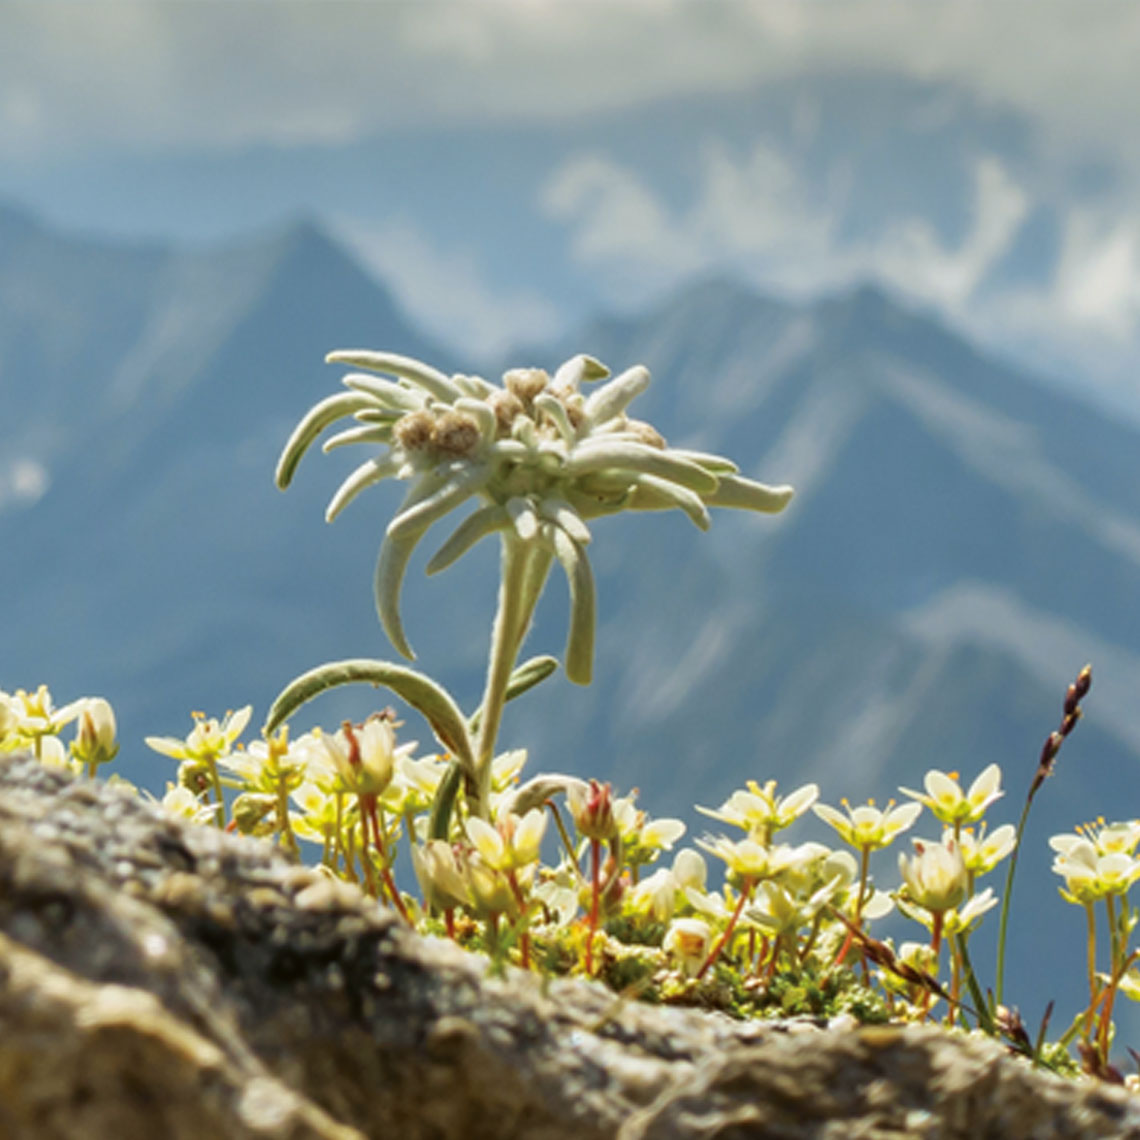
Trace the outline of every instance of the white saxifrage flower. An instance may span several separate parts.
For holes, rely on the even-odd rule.
[[[997,764],[991,764],[971,783],[969,790],[964,793],[954,774],[947,774],[935,769],[928,772],[924,780],[925,794],[904,788],[899,789],[906,795],[927,806],[940,821],[951,826],[977,822],[981,819],[988,807],[1004,794],[1000,788],[1001,770]]]
[[[944,843],[914,840],[915,855],[911,858],[899,853],[899,870],[904,882],[907,900],[933,913],[941,913],[958,906],[966,896],[968,888],[968,875],[960,847],[952,839]]]

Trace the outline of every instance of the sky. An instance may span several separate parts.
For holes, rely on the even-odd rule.
[[[67,224],[184,237],[193,227],[118,188],[113,207],[94,208],[109,170],[144,188],[163,165],[185,181],[237,166],[244,155],[327,154],[329,174],[308,201],[433,332],[447,329],[485,354],[525,336],[550,336],[592,307],[644,303],[690,277],[726,267],[777,293],[805,297],[869,277],[934,310],[977,339],[1047,372],[1076,373],[1108,395],[1140,402],[1140,134],[1134,119],[1140,103],[1140,6],[1108,0],[753,0],[466,0],[346,2],[342,0],[0,0],[0,191]],[[820,84],[837,75],[899,80],[898,97],[866,113],[882,120],[859,154],[835,140],[825,162],[802,139],[824,136],[835,103],[801,100],[794,132],[727,141],[711,126],[677,140],[676,171],[645,170],[620,146],[591,142],[590,125],[651,107],[712,99],[727,107],[782,84]],[[437,133],[529,129],[568,139],[565,151],[512,175],[516,185],[489,184],[452,210],[466,233],[449,234],[440,216],[417,212],[418,182],[462,177],[421,164],[409,179],[405,203],[378,184],[373,204],[337,186],[336,155]],[[952,170],[936,155],[908,158],[908,139],[980,131],[992,120],[1017,124],[1016,143],[997,132],[960,145]],[[495,259],[509,245],[488,221],[496,208],[522,216],[519,245],[561,241],[545,267]],[[880,179],[893,214],[873,221],[850,204]],[[257,205],[217,216],[202,236],[222,236],[250,223]],[[289,205],[280,189],[257,189],[270,214]],[[893,130],[877,170],[874,148]]]

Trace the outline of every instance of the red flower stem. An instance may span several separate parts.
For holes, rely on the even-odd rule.
[[[588,917],[586,946],[585,951],[585,971],[587,976],[592,975],[592,950],[594,937],[597,928],[598,920],[600,889],[600,875],[601,845],[599,840],[591,837],[590,842],[591,866],[591,909]]]
[[[726,930],[713,948],[708,957],[696,975],[697,980],[700,980],[716,961],[724,949],[732,935],[746,902],[750,896],[754,885],[754,880],[746,876],[743,880],[741,886],[741,893]]]

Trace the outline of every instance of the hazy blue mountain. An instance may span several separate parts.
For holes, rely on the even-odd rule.
[[[582,691],[558,677],[507,713],[503,743],[530,745],[533,768],[568,769],[638,786],[655,812],[686,814],[693,801],[713,806],[745,779],[819,780],[827,800],[891,797],[935,766],[971,778],[990,760],[1004,764],[1012,820],[1069,681],[1086,659],[1097,669],[1089,710],[1035,816],[1021,913],[1072,921],[1049,881],[1044,837],[1097,814],[1136,815],[1131,789],[1140,759],[1140,611],[1134,602],[1140,551],[1140,441],[1135,432],[987,358],[931,320],[866,287],[802,306],[771,301],[725,281],[704,281],[640,317],[600,319],[563,345],[529,348],[513,361],[553,366],[572,351],[588,350],[617,369],[644,360],[655,382],[633,409],[677,442],[731,454],[751,476],[796,484],[799,495],[779,519],[719,512],[708,536],[672,514],[599,520],[592,549],[601,602],[596,684]],[[390,655],[371,609],[371,567],[396,488],[365,497],[328,528],[323,505],[355,457],[308,457],[287,496],[272,487],[274,459],[297,417],[339,380],[320,360],[330,347],[380,346],[471,370],[415,331],[391,301],[318,226],[305,222],[210,252],[73,240],[10,211],[0,215],[0,383],[5,409],[0,468],[21,448],[50,471],[50,489],[36,502],[0,504],[0,688],[50,683],[60,699],[100,692],[119,710],[126,773],[157,788],[173,767],[141,746],[144,734],[186,732],[193,707],[216,713],[252,701],[257,717],[291,676],[325,659]],[[406,590],[406,625],[423,667],[444,679],[468,707],[477,702],[495,587],[491,546],[434,581],[413,565]],[[566,586],[555,576],[528,646],[535,651],[561,651]],[[360,691],[329,697],[312,714],[325,723],[364,712],[377,697]],[[1080,935],[1058,939],[1061,974],[1080,978]],[[1017,928],[1014,952],[1039,955],[1040,930]]]

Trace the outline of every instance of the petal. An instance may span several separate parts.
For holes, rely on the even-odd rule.
[[[501,862],[505,851],[503,840],[497,829],[479,817],[472,816],[467,819],[465,825],[466,834],[480,855],[489,865],[494,866]]]
[[[187,758],[187,751],[185,741],[167,737],[148,736],[144,739],[148,747],[164,755],[181,760]]]
[[[960,785],[940,770],[932,770],[927,773],[924,783],[928,794],[940,807],[953,807],[963,799],[963,795]]]
[[[993,763],[986,768],[972,783],[967,794],[968,800],[972,803],[977,803],[1000,795],[1001,770],[999,764]]]

